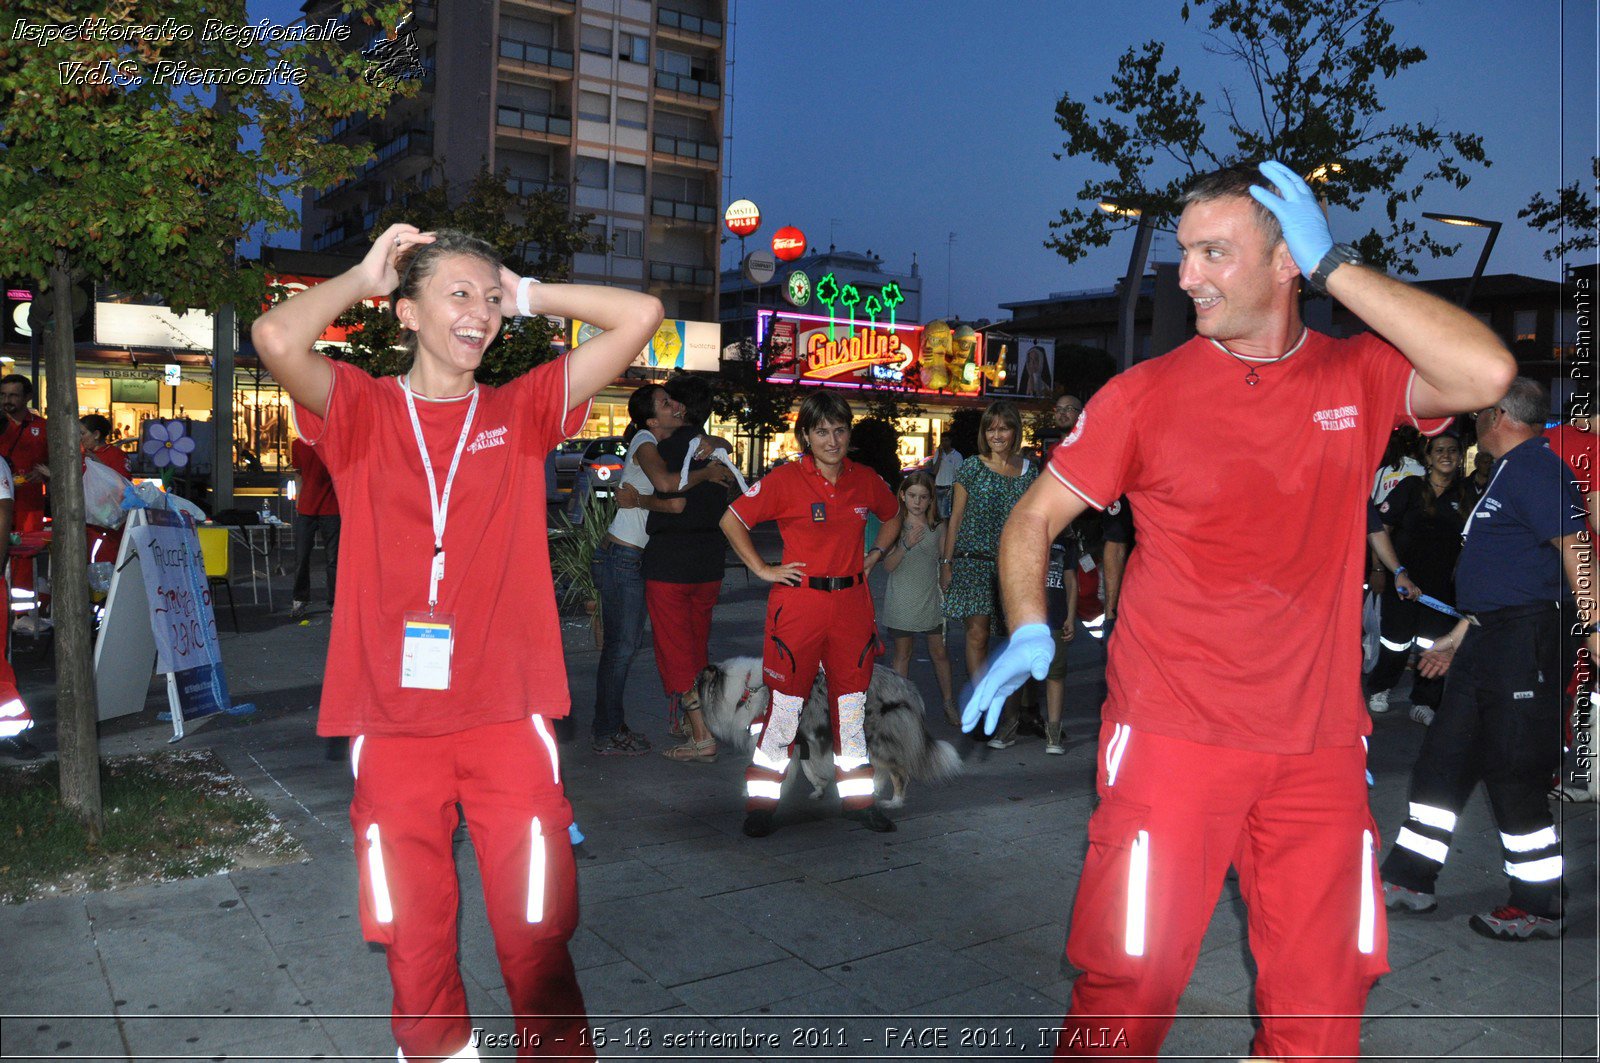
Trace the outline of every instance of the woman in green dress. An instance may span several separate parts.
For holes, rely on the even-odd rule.
[[[992,616],[999,613],[997,555],[1001,532],[1007,517],[1036,477],[1038,471],[1017,453],[1022,440],[1021,418],[1015,403],[1000,400],[986,409],[980,423],[978,460],[964,461],[954,486],[951,517],[944,526],[940,582],[945,592],[944,615],[964,622],[966,660],[969,677],[976,676],[987,658]]]

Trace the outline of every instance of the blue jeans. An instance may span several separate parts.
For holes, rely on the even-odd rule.
[[[624,727],[624,697],[627,678],[633,659],[642,645],[646,615],[645,584],[642,575],[642,550],[607,539],[597,547],[592,565],[592,573],[599,597],[603,629],[603,641],[597,672],[593,735],[596,740],[608,739]]]

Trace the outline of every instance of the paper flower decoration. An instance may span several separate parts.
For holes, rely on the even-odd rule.
[[[196,445],[195,440],[187,435],[185,423],[175,420],[167,421],[153,420],[148,424],[147,437],[141,445],[142,450],[157,468],[175,467],[180,468],[187,466]]]

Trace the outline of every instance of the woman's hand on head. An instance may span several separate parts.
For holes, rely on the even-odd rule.
[[[397,223],[386,228],[364,257],[360,267],[366,278],[370,296],[387,296],[394,292],[401,282],[396,262],[400,254],[411,247],[434,242],[434,233],[423,233],[415,226],[403,223]]]
[[[502,264],[499,269],[499,276],[498,280],[502,290],[501,304],[503,312],[506,317],[520,315],[521,311],[517,301],[518,291],[522,278]]]

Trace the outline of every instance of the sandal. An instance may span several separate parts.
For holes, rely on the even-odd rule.
[[[715,738],[709,737],[702,741],[689,740],[678,746],[663,751],[662,755],[668,759],[682,763],[714,763],[717,757],[717,743]]]

